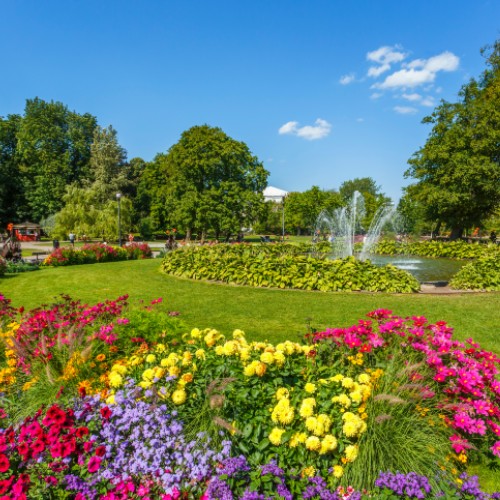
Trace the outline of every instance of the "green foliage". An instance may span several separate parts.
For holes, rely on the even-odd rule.
[[[39,270],[39,265],[36,263],[25,261],[6,261],[5,273],[14,274],[26,272]],[[2,265],[1,264],[1,256],[0,259],[0,274],[2,273],[1,270]]]
[[[450,286],[455,289],[470,290],[500,291],[500,259],[498,255],[494,256],[480,258],[464,266],[453,278],[450,282]]]
[[[491,244],[468,243],[462,240],[454,241],[442,241],[436,240],[420,241],[409,243],[399,242],[391,240],[382,240],[376,246],[374,252],[383,255],[416,255],[426,257],[438,257],[454,259],[475,259],[488,256],[500,258],[500,246]]]
[[[171,210],[166,214],[160,210],[156,218],[162,223],[185,230],[188,240],[193,232],[198,232],[203,238],[209,230],[215,232],[216,239],[220,234],[227,237],[240,231],[241,227],[250,227],[257,216],[263,203],[262,192],[266,184],[268,173],[256,157],[252,155],[247,145],[230,138],[220,129],[205,125],[193,127],[183,133],[178,143],[171,147],[162,164],[163,175],[158,176],[162,185],[153,187],[156,191],[151,193],[151,205],[163,205]],[[157,201],[152,197],[160,197]]]
[[[0,255],[0,276],[3,276],[5,273],[7,269],[7,264],[6,260],[2,257]]]
[[[496,40],[487,62],[487,68],[478,81],[473,79],[462,87],[459,95],[460,99],[457,103],[442,102],[423,122],[432,124],[433,128],[425,144],[408,162],[410,167],[404,176],[415,178],[417,182],[407,187],[407,194],[421,206],[425,219],[430,222],[443,222],[452,229],[453,239],[462,236],[464,228],[480,226],[482,222],[497,210],[500,204],[500,164],[498,160],[500,137],[500,40]]]
[[[96,118],[88,114],[80,115],[69,111],[67,107],[59,102],[48,102],[35,98],[26,102],[25,113],[21,120],[17,134],[16,156],[19,160],[19,169],[22,175],[24,192],[28,207],[28,212],[21,215],[37,221],[46,216],[57,212],[63,206],[62,199],[67,185],[74,182],[80,183],[89,176],[90,147],[96,122]]]
[[[301,248],[294,245],[284,244],[275,245],[231,245],[197,246],[186,247],[167,254],[163,259],[162,268],[165,272],[194,279],[199,279],[261,287],[292,288],[306,290],[333,291],[379,291],[407,293],[419,290],[419,283],[408,273],[392,266],[376,267],[368,261],[363,262],[350,258],[333,261],[301,254]]]

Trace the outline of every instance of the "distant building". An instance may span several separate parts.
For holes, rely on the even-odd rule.
[[[282,202],[284,197],[286,197],[289,193],[290,192],[271,186],[267,186],[263,192],[265,202],[266,201],[273,201],[277,203],[281,203]]]

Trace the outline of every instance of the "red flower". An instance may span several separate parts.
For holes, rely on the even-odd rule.
[[[100,409],[101,416],[106,420],[108,420],[112,414],[111,410],[107,406]]]
[[[106,450],[105,446],[101,445],[96,448],[95,453],[96,456],[101,457],[105,455],[106,451]]]
[[[81,438],[89,434],[89,429],[86,427],[80,427],[76,429],[76,433],[75,433],[77,438]]]
[[[0,472],[3,473],[7,471],[10,467],[10,463],[8,457],[5,455],[4,454],[0,454]]]
[[[45,444],[42,440],[38,439],[30,445],[34,455],[38,454],[44,451],[45,447]]]

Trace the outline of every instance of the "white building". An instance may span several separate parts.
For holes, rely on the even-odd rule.
[[[284,197],[285,197],[290,193],[286,191],[272,186],[267,186],[263,192],[265,202],[266,201],[273,201],[278,203],[282,202]]]

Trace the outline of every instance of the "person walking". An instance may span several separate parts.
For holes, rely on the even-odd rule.
[[[70,233],[69,236],[69,240],[71,245],[74,247],[75,239],[75,235],[74,233]]]

